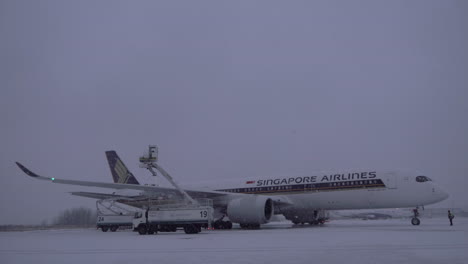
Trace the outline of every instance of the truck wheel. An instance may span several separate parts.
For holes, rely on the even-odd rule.
[[[185,227],[184,225],[184,230],[186,234],[192,234],[199,233],[196,231],[198,231],[197,227],[193,225],[186,225]]]
[[[138,232],[140,235],[144,235],[147,234],[147,229],[146,225],[142,224],[138,226]]]
[[[308,223],[311,225],[318,225],[319,223],[319,221],[318,220],[314,220]]]
[[[187,225],[188,226],[184,226],[184,232],[187,234],[192,234],[192,230],[191,226]]]
[[[148,230],[148,234],[152,235],[153,234],[157,234],[158,228],[157,230],[157,226],[154,226],[150,225]]]
[[[120,227],[118,226],[114,226],[116,225],[110,227],[110,231],[113,232],[118,231],[116,230]]]
[[[108,226],[102,226],[101,228],[102,232],[107,232],[109,228]]]

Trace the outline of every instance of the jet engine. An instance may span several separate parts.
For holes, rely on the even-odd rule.
[[[229,218],[232,222],[243,224],[251,224],[258,225],[268,223],[274,213],[273,201],[269,198],[264,196],[249,196],[241,198],[230,201],[227,207],[227,214]]]

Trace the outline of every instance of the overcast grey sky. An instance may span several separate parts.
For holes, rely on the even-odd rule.
[[[142,1],[4,1],[0,2],[0,173],[2,180],[0,196],[1,223],[38,223],[44,219],[51,219],[63,209],[82,205],[93,208],[95,200],[68,195],[72,190],[103,191],[107,190],[51,184],[26,177],[13,163],[19,161],[40,174],[60,178],[112,182],[103,151],[114,148],[143,183],[152,180],[138,167],[137,158],[149,144],[159,144],[161,163],[179,182],[267,175],[307,175],[316,170],[359,168],[399,168],[418,169],[434,179],[451,193],[451,199],[439,206],[467,207],[468,141],[468,29],[468,1]]]

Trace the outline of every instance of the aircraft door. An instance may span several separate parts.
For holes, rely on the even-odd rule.
[[[384,183],[387,188],[392,189],[396,189],[397,187],[397,180],[396,173],[394,172],[389,172],[384,175]]]

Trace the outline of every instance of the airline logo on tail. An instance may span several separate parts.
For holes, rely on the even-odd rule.
[[[139,185],[139,183],[132,173],[128,170],[124,163],[122,162],[115,151],[105,151],[106,155],[109,165],[114,182],[114,183],[129,184],[135,184]]]

